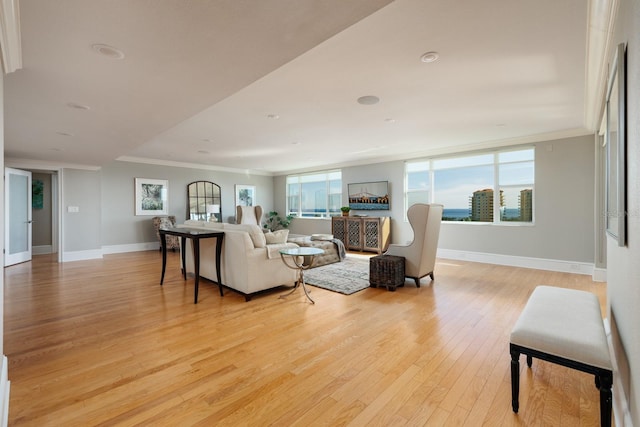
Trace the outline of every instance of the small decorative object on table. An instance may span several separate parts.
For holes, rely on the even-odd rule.
[[[349,206],[344,206],[340,208],[341,211],[343,216],[349,216],[349,213],[351,209]]]
[[[398,287],[404,286],[405,274],[405,257],[386,255],[379,255],[370,258],[370,273],[369,275],[370,287],[375,288],[378,286],[384,286],[391,291],[395,291],[397,286]]]

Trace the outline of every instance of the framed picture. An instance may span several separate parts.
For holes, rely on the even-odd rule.
[[[135,178],[135,215],[168,215],[168,180],[140,178]]]
[[[236,206],[254,206],[256,201],[256,187],[248,185],[235,185],[236,201]]]
[[[626,134],[626,78],[625,43],[618,45],[614,59],[610,69],[610,73],[607,90],[606,107],[606,134],[605,138],[606,150],[606,184],[605,193],[606,215],[606,228],[607,234],[616,239],[619,246],[625,246],[626,242]]]
[[[388,181],[378,181],[376,182],[368,182],[348,184],[348,199],[350,208],[356,210],[390,210],[389,199]]]

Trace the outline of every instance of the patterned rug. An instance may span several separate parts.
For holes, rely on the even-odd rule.
[[[347,257],[344,261],[330,264],[306,270],[304,274],[306,284],[349,295],[357,292],[369,287],[369,259],[360,259]]]

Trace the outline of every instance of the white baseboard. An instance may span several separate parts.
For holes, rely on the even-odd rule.
[[[53,253],[53,247],[50,245],[42,245],[38,246],[33,246],[32,249],[32,253],[33,255],[37,255],[48,254]]]
[[[611,336],[611,329],[609,319],[605,318],[603,321],[610,353],[612,357],[613,373],[613,386],[612,388],[613,400],[612,404],[615,422],[615,427],[633,427],[633,424],[631,420],[630,406],[624,391],[617,366],[617,360],[615,354]]]
[[[6,356],[2,355],[0,373],[0,422],[2,426],[7,426],[8,424],[9,403],[10,391],[10,382],[8,379],[8,360]]]
[[[159,242],[147,242],[145,243],[129,244],[104,246],[100,249],[83,251],[79,251],[63,252],[62,262],[80,261],[84,260],[99,259],[103,258],[103,255],[111,254],[155,250],[159,250]]]
[[[119,245],[115,245],[103,246],[102,249],[103,254],[111,254],[133,252],[153,250],[159,250],[160,246],[159,242],[147,242],[145,243],[127,244]]]
[[[103,255],[101,248],[95,250],[77,251],[67,252],[63,252],[62,257],[62,262],[67,262],[87,260],[96,259],[101,259]]]
[[[594,275],[594,264],[581,262],[557,260],[515,256],[496,254],[443,249],[437,249],[437,257],[441,258],[468,261],[509,266],[538,269],[543,270],[581,274],[590,275]]]

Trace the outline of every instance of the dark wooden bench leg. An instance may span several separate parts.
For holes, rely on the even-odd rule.
[[[600,399],[601,426],[606,427],[611,427],[612,403],[612,373],[609,371],[604,371],[597,375],[596,376],[596,384],[599,383]]]
[[[526,358],[527,361],[527,365],[530,369],[532,366],[532,357],[531,355],[527,355]]]
[[[518,350],[511,349],[511,375],[512,397],[512,408],[514,413],[517,413],[519,409],[519,358],[520,354]]]

